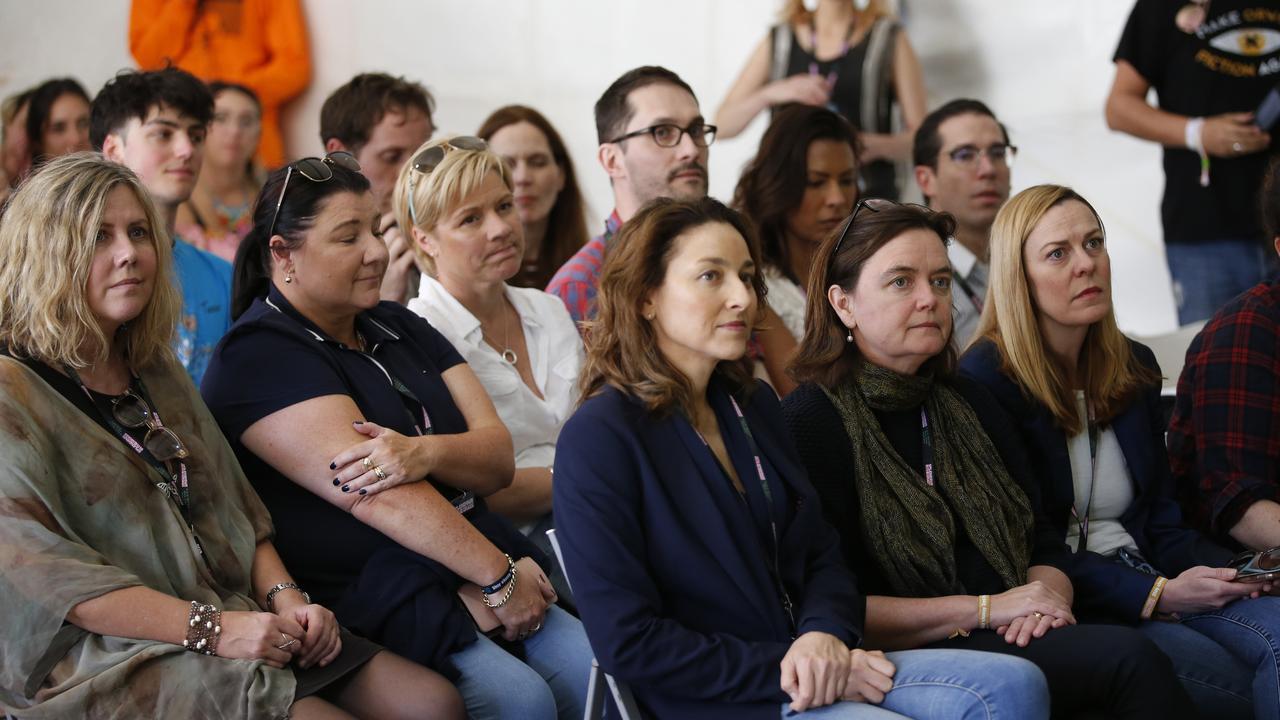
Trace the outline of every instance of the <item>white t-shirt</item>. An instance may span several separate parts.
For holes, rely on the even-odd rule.
[[[1107,557],[1123,548],[1135,553],[1138,547],[1119,520],[1134,500],[1133,485],[1122,450],[1113,430],[1109,427],[1098,434],[1096,465],[1091,459],[1088,426],[1088,407],[1083,391],[1076,390],[1077,411],[1086,429],[1067,440],[1074,485],[1075,508],[1082,516],[1089,507],[1087,549]],[[1067,542],[1073,549],[1079,549],[1079,524],[1074,516],[1069,518]],[[1096,466],[1097,480],[1093,483],[1092,472]],[[1091,486],[1094,499],[1090,507]]]
[[[534,381],[544,396],[540,399],[522,380],[516,367],[502,359],[500,353],[484,341],[479,321],[434,278],[424,275],[421,279],[419,295],[408,302],[408,308],[426,319],[449,340],[468,363],[492,399],[498,414],[512,435],[516,468],[547,467],[553,465],[555,444],[562,426],[572,412],[578,396],[577,381],[584,359],[583,342],[562,301],[557,297],[535,289],[506,287],[506,295],[520,316]]]

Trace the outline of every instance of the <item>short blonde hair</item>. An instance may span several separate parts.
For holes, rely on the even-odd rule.
[[[141,314],[127,325],[123,339],[129,358],[135,367],[145,367],[171,356],[170,346],[182,302],[173,282],[171,241],[161,217],[137,176],[124,166],[109,161],[97,152],[80,152],[51,160],[14,192],[0,227],[0,292],[0,341],[16,354],[56,367],[82,368],[106,360],[107,340],[88,303],[86,290],[107,196],[118,184],[128,187],[139,201],[150,229],[157,260],[152,297]]]
[[[513,188],[510,172],[505,162],[489,149],[471,150],[453,147],[449,137],[429,141],[420,146],[400,170],[392,196],[393,209],[397,224],[402,230],[421,266],[434,276],[436,272],[434,260],[425,253],[413,239],[410,229],[415,226],[412,218],[417,217],[416,227],[423,231],[430,231],[465,197],[479,188],[490,172],[496,172],[509,190]],[[414,159],[425,150],[436,146],[449,146],[441,162],[427,174],[414,169]],[[409,184],[413,180],[413,197],[409,198]],[[413,202],[413,214],[408,208]]]
[[[1094,206],[1069,187],[1047,184],[1027,188],[1009,200],[997,214],[990,233],[990,277],[988,294],[974,342],[981,338],[992,340],[1001,356],[1002,371],[1013,378],[1027,395],[1047,407],[1059,427],[1071,436],[1085,429],[1077,413],[1075,393],[1064,370],[1045,347],[1025,268],[1024,245],[1031,232],[1052,208],[1069,201],[1078,201],[1088,208],[1106,234]],[[1160,381],[1159,375],[1142,364],[1117,326],[1113,307],[1103,318],[1089,327],[1081,352],[1078,373],[1083,380],[1086,397],[1093,403],[1096,418],[1105,424],[1123,411],[1140,388]]]

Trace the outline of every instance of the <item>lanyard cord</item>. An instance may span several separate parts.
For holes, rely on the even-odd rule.
[[[1077,503],[1073,503],[1071,513],[1077,524],[1079,535],[1079,540],[1077,544],[1077,552],[1086,550],[1089,530],[1090,516],[1096,489],[1098,447],[1100,440],[1100,432],[1096,422],[1093,404],[1089,402],[1088,407],[1088,424],[1087,429],[1090,451],[1090,482],[1088,498],[1083,516],[1080,515],[1077,509]]]

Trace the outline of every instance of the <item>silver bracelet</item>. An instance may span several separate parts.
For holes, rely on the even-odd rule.
[[[292,589],[297,590],[308,604],[312,603],[311,599],[308,593],[302,590],[296,583],[290,582],[286,583],[281,583],[277,584],[270,589],[266,596],[266,601],[267,609],[271,612],[275,612],[273,600],[276,594],[284,590]]]

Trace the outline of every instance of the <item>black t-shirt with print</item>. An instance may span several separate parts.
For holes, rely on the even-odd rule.
[[[1123,33],[1113,60],[1127,60],[1155,89],[1161,109],[1192,117],[1207,117],[1225,112],[1253,112],[1271,88],[1280,83],[1280,3],[1261,0],[1211,0],[1206,20],[1195,33],[1185,33],[1175,25],[1175,16],[1188,0],[1137,0]],[[1163,164],[1167,180],[1161,209],[1166,243],[1204,242],[1219,239],[1260,239],[1262,235],[1257,207],[1257,195],[1267,163],[1280,147],[1274,139],[1280,130],[1277,126],[1269,150],[1238,158],[1211,158],[1210,187],[1200,186],[1200,160],[1196,153],[1183,147],[1165,147]]]

